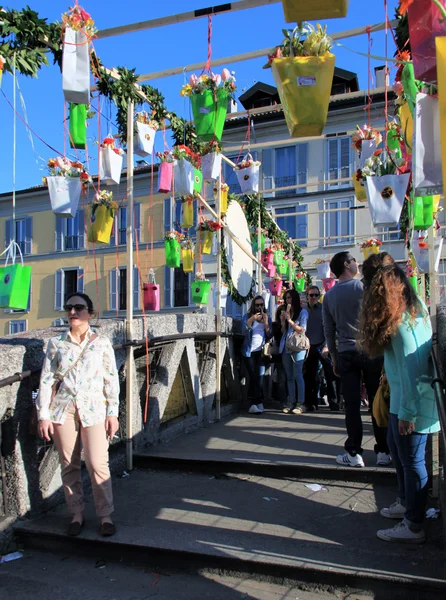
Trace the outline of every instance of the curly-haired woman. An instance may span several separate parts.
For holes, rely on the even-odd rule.
[[[428,476],[425,461],[427,435],[440,429],[434,393],[431,387],[433,368],[431,360],[432,332],[429,316],[426,308],[411,286],[403,270],[394,263],[393,258],[384,253],[372,256],[363,263],[363,280],[365,287],[360,324],[361,343],[365,351],[374,356],[383,353],[385,370],[390,387],[390,411],[388,431],[388,442],[397,473],[399,497],[394,504],[381,510],[381,515],[390,519],[403,519],[394,528],[377,531],[378,537],[386,541],[420,543],[425,540],[423,523],[428,490]]]

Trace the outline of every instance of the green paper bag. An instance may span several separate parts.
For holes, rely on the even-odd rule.
[[[203,176],[201,170],[194,168],[194,184],[193,188],[195,193],[196,192],[201,193],[203,181]]]
[[[166,263],[167,267],[172,268],[176,268],[180,267],[180,244],[177,239],[165,239],[165,247]]]
[[[229,99],[229,95],[225,89],[218,89],[214,97],[214,91],[207,90],[200,94],[193,94],[190,96],[196,133],[201,140],[206,142],[216,139],[220,141],[222,135],[225,122]]]
[[[194,280],[191,285],[192,301],[196,304],[206,305],[208,302],[210,287],[210,281],[198,280]]]
[[[288,275],[289,271],[289,264],[288,260],[283,259],[281,263],[277,266],[278,271],[280,275]]]
[[[6,308],[22,310],[26,310],[28,304],[30,289],[32,267],[23,266],[19,263],[5,266],[0,268],[0,308]]]
[[[83,104],[70,104],[69,133],[70,131],[70,147],[78,149],[86,149],[87,127],[86,121],[87,119],[87,106]]]
[[[274,251],[274,265],[277,267],[279,267],[283,260],[285,254],[284,251],[279,250],[275,250],[277,251]]]
[[[414,230],[423,231],[429,229],[433,223],[434,206],[433,208],[434,200],[434,196],[426,196],[422,197],[413,197],[413,224]]]
[[[294,286],[296,291],[300,293],[304,292],[305,291],[306,283],[306,279],[302,278],[298,278],[294,279]]]
[[[252,239],[252,249],[254,253],[258,253],[258,238],[257,233],[254,233]],[[260,238],[261,248],[261,252],[264,252],[265,249],[266,239],[264,234],[261,234]]]

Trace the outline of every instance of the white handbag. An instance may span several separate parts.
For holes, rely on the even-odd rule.
[[[174,162],[174,189],[176,194],[185,196],[193,194],[194,188],[194,166],[190,162],[183,158],[182,158]]]
[[[202,156],[201,163],[201,167],[204,180],[216,180],[219,176],[221,172],[221,168],[222,158],[221,154],[213,152]]]
[[[134,140],[134,154],[139,155],[137,156],[145,157],[152,154],[155,140],[156,130],[152,128],[147,124],[136,121],[136,130]]]
[[[74,218],[77,212],[82,191],[82,184],[79,177],[48,176],[47,180],[52,212],[59,217]]]
[[[105,148],[101,148],[99,162],[100,180],[106,184],[119,184],[120,182],[123,160],[123,155],[118,154],[110,147]]]
[[[65,100],[70,103],[83,104],[89,105],[90,101],[90,68],[89,41],[87,35],[82,31],[75,31],[68,25],[65,29],[63,49],[62,68],[62,84]]]

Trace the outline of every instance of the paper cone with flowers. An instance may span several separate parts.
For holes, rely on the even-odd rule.
[[[217,230],[221,228],[218,222],[211,220],[207,219],[203,219],[197,226],[197,230],[198,238],[200,246],[200,251],[204,254],[211,254],[212,249],[214,234]]]
[[[181,90],[181,95],[190,97],[194,120],[195,130],[199,138],[204,141],[221,140],[227,111],[228,103],[236,88],[234,75],[229,72],[228,69],[223,69],[222,75],[211,73],[198,76],[194,74],[190,76],[190,81]]]
[[[364,261],[373,254],[380,254],[382,244],[380,240],[376,238],[369,238],[360,244],[361,250],[364,256]]]
[[[103,141],[100,146],[99,167],[100,178],[101,182],[108,185],[119,184],[121,176],[124,151],[116,146],[113,136],[110,133]]]
[[[156,132],[159,128],[159,123],[150,116],[146,111],[142,111],[135,114],[134,142],[134,154],[143,157],[145,157],[152,154],[153,150]]]
[[[201,161],[201,167],[204,180],[217,180],[220,175],[221,171],[222,158],[220,145],[215,139],[205,145],[202,152]]]
[[[196,272],[195,279],[191,284],[191,290],[192,300],[195,304],[202,305],[206,305],[209,299],[210,285],[210,280],[206,279],[204,273],[200,272]]]
[[[88,242],[97,243],[109,244],[113,226],[116,209],[118,208],[118,203],[113,200],[113,191],[102,190],[96,193],[93,202],[88,204],[86,218]]]
[[[43,182],[48,186],[52,211],[59,217],[74,218],[77,212],[82,191],[82,186],[91,182],[91,178],[82,163],[62,157],[49,158],[47,165],[49,176],[43,178]]]
[[[326,32],[319,24],[314,28],[310,23],[303,23],[301,28],[297,27],[293,30],[284,30],[286,36],[281,45],[274,48],[269,56],[269,61],[280,98],[286,121],[291,137],[318,136],[322,134],[327,118],[329,102],[334,71],[335,59],[334,55],[330,53],[332,43]]]
[[[180,243],[183,238],[183,236],[176,231],[170,231],[166,232],[164,240],[165,249],[166,265],[169,268],[176,268],[180,267],[180,249],[181,251]]]
[[[96,31],[92,17],[81,7],[76,5],[66,13],[62,15],[63,28],[64,34],[62,64],[62,83],[65,100],[70,103],[88,105],[90,102],[90,56],[89,49],[90,43]]]
[[[244,194],[258,193],[259,187],[260,161],[254,160],[251,154],[247,153],[241,162],[237,163],[234,169],[239,184],[241,188],[241,192]]]
[[[201,158],[199,154],[194,152],[188,147],[184,145],[175,146],[173,151],[174,161],[174,189],[177,194],[186,196],[194,194],[195,187],[199,186],[201,191],[201,181],[194,181],[198,175],[201,164]]]
[[[285,19],[286,23],[317,20],[323,20],[333,18],[341,18],[347,15],[349,0],[311,0],[311,2],[304,2],[301,0],[282,0]]]
[[[330,261],[317,258],[314,264],[316,266],[318,277],[321,280],[330,278]]]

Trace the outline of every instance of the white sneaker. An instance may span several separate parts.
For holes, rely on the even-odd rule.
[[[264,411],[264,407],[263,403],[261,403],[257,405],[257,407],[262,414]]]
[[[417,544],[425,542],[425,534],[423,530],[414,533],[409,527],[405,519],[402,522],[389,529],[377,531],[377,537],[385,541],[394,542],[403,542]]]
[[[381,509],[380,513],[383,517],[391,519],[403,519],[405,515],[406,508],[402,504],[400,498],[397,498],[396,502],[393,503],[390,507]]]
[[[380,466],[388,466],[391,464],[392,460],[391,455],[383,452],[379,452],[378,451],[377,456],[376,464]]]
[[[344,466],[357,467],[365,467],[365,465],[362,456],[358,454],[354,456],[352,456],[347,452],[342,455],[337,455],[336,460],[337,463]]]
[[[263,411],[259,409],[258,405],[252,404],[248,411],[251,414],[261,414]]]

